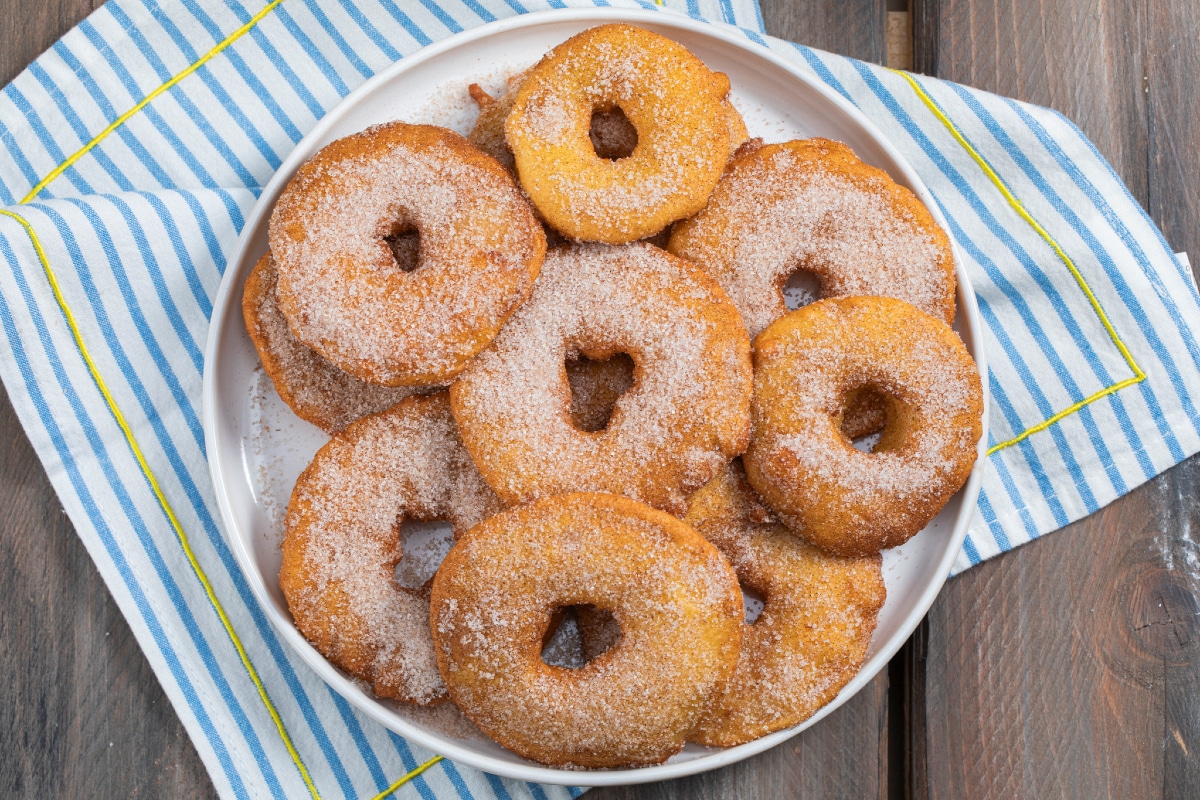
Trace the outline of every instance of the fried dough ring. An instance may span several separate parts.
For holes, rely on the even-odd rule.
[[[443,128],[392,122],[337,140],[323,148],[298,170],[276,205],[269,225],[270,243],[279,271],[277,294],[280,307],[297,338],[343,370],[360,379],[389,386],[447,384],[479,350],[488,344],[512,312],[527,298],[544,256],[545,235],[520,191],[504,168],[458,135]],[[414,227],[420,238],[418,266],[410,273],[399,268],[387,240]]]
[[[621,496],[577,493],[546,498],[503,512],[471,530],[455,544],[436,575],[432,589],[431,622],[439,667],[455,703],[489,736],[520,755],[543,763],[595,768],[656,764],[676,753],[714,695],[722,691],[736,663],[742,623],[742,602],[733,571],[715,548],[678,519]],[[611,611],[624,631],[619,645],[576,670],[553,667],[541,660],[542,642],[556,608],[586,603]]]
[[[387,387],[361,381],[336,367],[295,338],[279,308],[275,293],[278,273],[269,251],[259,260],[245,284],[242,307],[245,324],[265,370],[280,398],[300,417],[332,435],[342,430],[356,419],[385,410],[418,389],[410,387]]]
[[[466,445],[484,477],[508,504],[568,491],[611,491],[668,510],[683,510],[685,497],[746,446],[751,379],[748,337],[734,309],[717,285],[700,271],[654,247],[640,243],[622,247],[578,245],[552,250],[533,294],[488,349],[479,355],[450,388],[452,407]],[[618,399],[606,429],[592,434],[571,424],[571,395],[563,363],[580,354],[599,361],[624,352],[635,361],[634,385]]]
[[[514,157],[505,140],[504,126],[526,74],[522,72],[508,78],[506,90],[494,98],[476,83],[468,87],[469,94],[479,107],[480,111],[467,139],[482,151],[492,156],[515,175],[516,169]],[[636,146],[637,138],[636,130],[616,105],[613,109],[595,112],[589,130],[589,136],[596,154],[602,158],[615,159],[627,157]],[[749,139],[749,134],[742,116],[730,100],[724,99],[722,103],[729,134],[729,154],[731,159],[739,147]]]
[[[724,102],[730,89],[726,75],[711,71],[684,47],[660,35],[630,25],[612,24],[586,30],[554,48],[526,74],[506,121],[506,141],[512,150],[521,184],[544,220],[569,239],[621,244],[651,236],[674,221],[691,215],[702,208],[728,161],[730,126]],[[618,106],[637,131],[637,145],[629,156],[615,161],[598,156],[589,136],[594,111],[608,111]]]
[[[885,296],[901,299],[950,324],[954,319],[956,279],[949,239],[914,193],[894,182],[886,173],[859,160],[848,146],[831,140],[816,138],[748,148],[731,164],[701,213],[674,226],[667,250],[699,265],[722,285],[740,311],[753,338],[788,311],[782,291],[787,280],[798,268],[813,273],[820,279],[820,297]]]
[[[688,739],[707,746],[734,746],[802,722],[834,698],[862,666],[886,594],[879,555],[850,558],[832,556],[798,539],[783,526],[772,522],[745,479],[740,463],[736,460],[693,496],[684,520],[719,549],[735,568],[740,584],[765,596],[763,611],[753,624],[744,625],[739,664],[724,693],[716,699]]]
[[[900,301],[879,296],[818,301],[781,317],[755,339],[754,432],[743,460],[750,483],[790,529],[814,544],[836,555],[865,555],[899,545],[926,526],[967,479],[974,464],[981,432],[982,390],[978,369],[958,337],[947,325]],[[859,452],[839,429],[847,395],[868,386],[888,400],[887,425],[873,453]]]
[[[445,392],[407,398],[387,411],[357,421],[323,447],[297,481],[288,509],[280,583],[297,628],[330,662],[369,685],[378,696],[424,705],[442,702],[447,694],[436,668],[428,624],[428,599],[400,588],[393,574],[401,558],[401,526],[405,517],[425,521],[448,518],[457,536],[501,507],[498,500],[481,479],[457,437]]]

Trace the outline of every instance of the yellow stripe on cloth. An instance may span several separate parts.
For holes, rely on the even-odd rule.
[[[85,344],[77,322],[62,292],[58,281],[34,228],[25,218],[9,210],[0,209],[0,214],[14,219],[22,226],[29,238],[74,340],[75,344],[108,408],[118,425],[139,467],[171,525],[193,571],[202,586],[281,737],[289,754],[314,800],[319,800],[320,796],[278,713],[233,626],[216,595],[210,582],[194,554],[188,538],[149,465],[131,429],[99,371]]]
[[[1067,253],[1042,225],[1034,218],[986,160],[966,138],[944,111],[911,74],[897,70],[891,70],[906,81],[928,109],[947,129],[1021,218],[1045,241],[1068,269],[1087,298],[1094,312],[1133,373],[1133,377],[1115,383],[1077,402],[1008,440],[992,446],[987,452],[989,456],[1003,449],[1016,444],[1100,399],[1146,379],[1146,375],[1136,362],[1116,331],[1089,285]]]
[[[400,778],[385,790],[372,798],[370,800],[382,800],[390,796],[400,788],[439,762],[443,760],[443,756],[438,755],[430,759]]]
[[[20,203],[27,203],[34,199],[42,190],[107,137],[156,98],[193,73],[244,35],[284,0],[272,0],[265,7],[189,66],[156,88],[130,109],[119,116],[86,144],[72,154],[42,179],[21,199]]]

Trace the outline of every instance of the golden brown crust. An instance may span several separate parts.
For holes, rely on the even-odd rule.
[[[953,258],[948,237],[917,197],[882,171],[860,161],[848,146],[831,140],[817,138],[741,149],[702,211],[673,228],[668,251],[697,263],[722,285],[743,315],[752,338],[787,311],[782,288],[797,268],[813,273],[821,280],[821,298],[881,295],[903,300],[950,324],[954,318],[956,285]]]
[[[336,367],[296,339],[279,309],[275,293],[277,271],[269,251],[259,260],[245,283],[242,308],[245,325],[265,370],[281,399],[300,417],[330,434],[339,432],[356,419],[385,410],[417,390],[410,387],[386,387],[361,381]]]
[[[975,462],[981,432],[982,389],[977,367],[950,326],[900,301],[880,296],[819,301],[780,318],[755,339],[754,433],[743,460],[751,484],[788,527],[819,547],[840,555],[864,555],[901,544],[923,528],[965,482]],[[847,394],[869,386],[888,399],[888,423],[873,453],[858,452],[840,430]]]
[[[276,296],[296,337],[340,368],[361,379],[390,386],[447,384],[495,335],[504,322],[528,296],[544,255],[546,236],[507,170],[458,135],[443,128],[394,122],[376,126],[330,143],[299,169],[277,203],[270,222],[270,244],[280,272]],[[387,239],[415,227],[420,237],[419,264],[412,272],[399,268]]]
[[[764,510],[745,477],[737,460],[691,498],[685,521],[718,548],[734,567],[740,583],[764,596],[763,612],[751,625],[744,625],[739,664],[724,693],[716,699],[688,739],[707,746],[734,746],[802,722],[834,698],[862,666],[886,594],[879,555],[850,558],[834,557],[798,539],[781,524],[757,522]],[[591,630],[582,628],[586,647]]]
[[[743,610],[735,576],[719,552],[680,520],[623,497],[595,494],[567,494],[535,501],[487,520],[459,540],[437,573],[432,590],[431,623],[439,667],[453,699],[472,720],[499,743],[525,757],[547,764],[600,768],[660,763],[681,749],[686,734],[727,681],[737,659]],[[544,635],[555,609],[586,603],[611,611],[624,632],[617,646],[577,670],[548,666],[540,656]]]
[[[479,355],[451,387],[452,407],[467,447],[487,480],[508,503],[569,491],[607,491],[624,494],[660,508],[682,511],[684,499],[744,448],[747,443],[751,378],[748,337],[734,308],[717,285],[691,265],[647,244],[624,246],[576,245],[551,251],[530,301],[517,313],[490,348]],[[619,398],[606,430],[590,434],[571,424],[571,395],[564,363],[579,354],[599,360],[624,352],[635,361],[634,385]]]
[[[377,695],[411,703],[426,704],[442,702],[447,696],[435,665],[428,625],[428,599],[399,588],[393,573],[402,556],[401,524],[405,518],[427,521],[447,518],[458,534],[500,509],[500,502],[481,479],[457,437],[444,391],[431,396],[407,398],[387,411],[356,421],[324,446],[298,479],[288,507],[280,583],[297,628],[333,664],[369,684]]]
[[[506,123],[506,140],[513,153],[521,183],[545,221],[569,239],[623,244],[647,237],[702,208],[728,160],[732,122],[725,101],[730,86],[725,74],[713,72],[682,46],[655,33],[629,25],[615,24],[589,29],[557,46],[526,74]],[[637,146],[628,157],[614,161],[598,156],[589,137],[593,112],[609,110],[618,105],[637,131]]]

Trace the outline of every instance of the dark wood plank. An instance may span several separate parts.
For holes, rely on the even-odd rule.
[[[755,757],[723,769],[677,780],[638,786],[596,788],[585,795],[591,800],[728,800],[778,800],[788,798],[887,798],[887,674],[883,673],[831,716],[787,742]]]
[[[51,46],[59,37],[101,4],[102,0],[49,0],[43,2],[32,2],[17,0],[0,0],[0,63],[0,86],[8,83],[37,56]]]
[[[765,28],[772,35],[814,47],[876,63],[885,63],[887,54],[886,27],[887,0],[761,0]]]
[[[1174,248],[1191,253],[1195,272],[1200,276],[1200,228],[1197,217],[1200,200],[1200,98],[1196,90],[1200,67],[1200,17],[1195,3],[1185,0],[1155,1],[1149,2],[1146,36],[1147,66],[1144,92],[1148,106],[1148,194],[1146,206]]]
[[[1200,797],[1200,634],[1200,548],[1192,531],[1199,522],[1200,458],[1193,458],[1094,516],[968,572],[948,583],[928,617],[923,718],[914,734],[914,797]],[[1200,206],[1189,178],[1197,173],[1199,107],[1194,97],[1200,8],[1188,0],[1087,0],[922,0],[914,11],[917,70],[1057,108],[1078,123],[1164,228],[1173,247],[1196,252]]]

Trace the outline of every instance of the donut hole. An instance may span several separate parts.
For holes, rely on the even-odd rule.
[[[743,584],[740,588],[742,593],[744,609],[744,620],[745,624],[750,625],[754,624],[761,616],[765,607],[766,597],[762,594],[753,588]]]
[[[548,666],[570,669],[579,669],[608,650],[619,641],[621,634],[620,626],[610,612],[591,605],[583,604],[557,608],[550,614],[550,624],[543,638],[542,659]]]
[[[401,224],[392,232],[382,237],[394,260],[396,268],[403,272],[409,273],[413,272],[419,267],[420,237],[418,229],[414,226],[407,224]]]
[[[875,385],[868,384],[851,389],[846,395],[843,414],[839,425],[841,433],[859,450],[866,453],[879,453],[900,449],[907,437],[907,416],[902,403]]]
[[[454,538],[450,523],[442,520],[422,521],[406,518],[401,523],[401,558],[395,569],[395,581],[401,588],[412,591],[421,591],[432,578],[454,543]]]
[[[592,359],[581,353],[568,356],[565,366],[571,397],[570,417],[575,427],[583,432],[594,433],[606,430],[620,397],[632,387],[635,379],[635,362],[627,353],[617,353],[606,359]]]
[[[638,141],[637,129],[629,120],[619,106],[608,108],[599,107],[593,111],[589,134],[595,154],[600,158],[615,161],[629,157],[637,147]]]
[[[788,276],[781,289],[785,305],[790,310],[796,310],[821,298],[821,281],[817,274],[803,268],[797,268]]]

